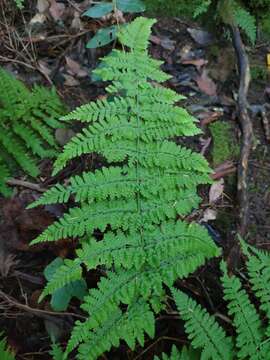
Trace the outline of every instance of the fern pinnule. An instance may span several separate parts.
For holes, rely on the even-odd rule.
[[[4,333],[0,332],[0,356],[1,360],[15,360],[15,356],[12,354],[7,345],[6,340],[7,339],[3,338],[3,334]]]

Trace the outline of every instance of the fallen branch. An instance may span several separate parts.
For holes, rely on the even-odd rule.
[[[248,185],[247,183],[248,177],[248,163],[252,147],[253,131],[252,122],[248,111],[249,107],[247,97],[250,81],[250,73],[249,60],[244,45],[242,41],[240,32],[238,26],[232,26],[232,34],[235,51],[237,56],[240,81],[238,95],[238,115],[240,124],[242,131],[242,142],[239,165],[238,166],[238,181],[237,186],[239,210],[239,218],[238,233],[243,237],[246,233],[248,221],[249,207]]]

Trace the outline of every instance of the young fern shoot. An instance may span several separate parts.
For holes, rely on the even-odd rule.
[[[82,307],[90,316],[84,323],[77,321],[66,349],[66,356],[78,346],[78,359],[93,360],[123,340],[134,350],[137,341],[143,346],[145,334],[153,338],[155,331],[155,315],[163,309],[166,297],[164,285],[171,286],[177,278],[184,278],[194,271],[208,259],[219,255],[219,250],[202,226],[184,221],[184,217],[199,205],[200,199],[197,194],[197,185],[211,183],[209,175],[211,171],[206,160],[201,156],[167,139],[179,136],[191,136],[201,132],[195,125],[195,120],[186,110],[175,105],[182,97],[170,89],[155,85],[171,77],[160,70],[161,61],[150,58],[147,51],[151,28],[155,20],[140,17],[120,30],[118,37],[120,42],[128,51],[114,50],[112,54],[102,59],[102,66],[95,72],[105,81],[109,81],[107,98],[81,106],[62,119],[66,121],[79,120],[87,126],[66,145],[62,153],[55,162],[54,174],[63,169],[70,160],[85,154],[98,153],[105,159],[108,166],[95,171],[72,177],[66,186],[57,184],[31,206],[68,202],[71,195],[80,205],[70,209],[61,219],[50,226],[33,242],[56,241],[62,238],[77,237],[82,238],[75,260],[67,260],[55,274],[44,290],[43,297],[82,277],[82,265],[91,270],[101,266],[107,270],[107,276],[102,277],[96,289],[90,289]],[[103,233],[102,240],[97,240],[93,232],[97,229]]]

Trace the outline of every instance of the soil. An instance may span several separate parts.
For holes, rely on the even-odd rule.
[[[0,329],[5,332],[10,346],[19,360],[46,360],[51,358],[49,354],[52,333],[65,345],[74,321],[85,316],[79,307],[79,301],[73,299],[65,314],[53,313],[48,300],[38,303],[38,298],[45,283],[43,270],[56,256],[73,257],[76,243],[61,241],[57,245],[30,247],[29,243],[57,217],[63,213],[64,206],[47,207],[42,209],[26,210],[26,206],[39,196],[38,192],[17,186],[11,199],[0,199]],[[54,85],[70,110],[104,94],[104,84],[92,81],[89,75],[81,78],[72,75],[67,66],[65,57],[69,56],[88,71],[96,67],[99,58],[111,51],[111,45],[94,51],[86,49],[85,45],[93,33],[102,23],[89,21],[76,33],[70,33],[67,28],[68,20],[52,20],[41,25],[45,29],[35,29],[34,33],[29,32],[29,22],[38,13],[31,0],[22,13],[18,11],[5,0],[0,5],[0,35],[2,40],[0,46],[0,65],[12,72],[30,86],[37,83],[47,86]],[[208,127],[212,120],[229,122],[240,144],[241,132],[237,121],[235,99],[238,83],[232,47],[229,42],[215,39],[210,45],[202,46],[192,39],[187,29],[199,27],[196,23],[170,18],[159,18],[154,30],[150,51],[153,56],[164,61],[163,69],[173,76],[165,85],[185,95],[187,99],[182,104],[201,121],[202,135],[188,139],[175,139],[200,153],[211,134]],[[260,118],[256,117],[253,122],[256,142],[249,164],[250,219],[247,240],[260,247],[269,248],[270,240],[270,185],[270,149]],[[236,200],[236,175],[233,171],[224,177],[225,185],[224,193],[214,205],[209,205],[209,188],[199,189],[203,199],[200,209],[190,215],[193,220],[201,221],[207,208],[211,208],[217,212],[217,219],[207,221],[205,225],[219,246],[227,250],[235,237],[238,212]],[[182,321],[178,317],[164,312],[157,320],[155,340],[147,338],[144,349],[138,346],[134,351],[130,351],[125,344],[107,354],[102,358],[113,360],[129,359],[133,360],[152,359],[163,351],[168,351],[172,344],[187,344]],[[213,261],[179,284],[212,312],[220,315],[221,323],[231,331],[230,325],[224,320],[226,312],[218,279],[219,275],[218,261]],[[96,157],[86,157],[73,162],[56,177],[51,177],[51,162],[41,163],[42,173],[39,179],[33,180],[42,187],[48,187],[88,168],[101,167],[100,159]],[[266,90],[270,79],[268,73],[265,79],[252,80],[249,100],[251,104],[262,104],[270,100]],[[250,52],[251,57],[264,68],[266,54],[269,50],[269,44],[259,42]],[[93,272],[87,277],[88,285],[94,287],[101,273]],[[213,145],[210,141],[203,151],[213,165],[212,149]],[[82,1],[62,1],[74,16],[74,8]],[[200,85],[196,79],[202,74],[203,69],[207,69],[209,76]],[[227,158],[225,162],[230,162],[232,169],[237,165],[237,159]],[[65,75],[70,75],[69,81],[76,80],[71,87]],[[198,60],[209,62],[200,68]],[[39,40],[39,34],[47,33],[45,39]],[[18,174],[18,179],[24,179],[23,175]],[[16,33],[18,37],[12,37],[11,32]],[[216,173],[220,174],[216,165]],[[75,124],[74,131],[78,129]]]

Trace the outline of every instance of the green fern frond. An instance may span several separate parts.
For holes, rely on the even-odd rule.
[[[212,0],[202,0],[202,1],[195,9],[193,15],[194,18],[196,18],[207,12],[211,4]]]
[[[192,299],[182,292],[172,289],[173,296],[182,319],[185,321],[185,329],[191,342],[191,345],[196,349],[202,349],[201,359],[211,359],[213,360],[220,359],[226,360],[233,359],[233,344],[232,339],[227,337],[224,330],[222,328],[216,321],[214,317],[209,315],[207,311],[199,305]]]
[[[53,343],[52,346],[50,353],[51,357],[52,355],[52,360],[64,360],[64,354],[59,344],[55,343]]]
[[[14,0],[15,3],[18,8],[19,9],[23,9],[24,5],[24,0]]]
[[[67,144],[55,163],[55,173],[62,169],[68,161],[83,154],[99,153],[105,159],[108,166],[95,171],[72,177],[66,187],[58,183],[31,206],[67,202],[71,196],[79,203],[44,231],[33,243],[58,240],[62,238],[83,237],[75,262],[68,268],[60,269],[48,284],[43,295],[53,293],[59,286],[66,285],[72,275],[81,276],[81,265],[90,270],[101,266],[106,272],[108,277],[102,277],[96,289],[91,289],[81,308],[90,315],[84,323],[77,323],[71,336],[65,355],[79,345],[79,359],[95,359],[113,346],[118,346],[120,339],[125,340],[132,349],[137,341],[143,345],[144,332],[153,337],[154,329],[154,314],[163,310],[166,296],[164,286],[172,286],[175,279],[186,277],[209,259],[221,253],[203,227],[178,220],[197,208],[200,201],[196,190],[198,185],[211,182],[209,165],[203,157],[168,140],[177,136],[190,136],[200,133],[195,124],[196,120],[183,109],[173,105],[183,98],[171,90],[158,87],[151,80],[161,82],[169,77],[160,70],[160,62],[150,59],[146,53],[152,20],[138,18],[124,28],[119,36],[121,43],[131,50],[125,53],[117,51],[102,60],[104,67],[98,71],[103,80],[111,80],[108,90],[111,97],[82,106],[63,118],[64,121],[79,120],[88,126]],[[101,239],[95,237],[96,229],[101,231]]]
[[[3,333],[0,333],[0,356],[1,360],[15,360],[15,356],[10,352],[7,346],[7,344],[5,338],[3,338]]]
[[[234,14],[234,19],[237,25],[244,31],[251,42],[253,44],[255,44],[256,38],[256,21],[255,17],[250,14],[245,8],[238,6],[236,6]]]
[[[171,354],[170,356],[166,354],[162,354],[161,358],[158,358],[156,355],[154,359],[155,360],[199,360],[200,358],[198,353],[193,349],[189,349],[185,347],[184,346],[180,352],[175,345],[172,348]]]
[[[5,164],[9,172],[1,173],[0,184],[0,192],[5,195],[10,194],[6,190],[5,182],[12,170],[9,163],[6,159],[7,155],[10,156],[25,173],[33,177],[37,176],[39,172],[36,158],[55,157],[57,153],[57,145],[54,138],[54,129],[64,126],[56,119],[64,113],[64,108],[54,89],[50,90],[39,87],[34,87],[32,92],[21,82],[0,68],[0,147],[1,145],[0,157],[1,163]]]
[[[222,282],[224,290],[224,298],[228,303],[229,315],[233,316],[233,323],[237,333],[236,344],[239,350],[238,355],[238,359],[246,359],[248,356],[252,359],[260,359],[258,352],[263,339],[263,335],[260,318],[254,306],[251,302],[246,291],[242,289],[240,280],[235,276],[229,276],[224,262],[222,262],[221,267],[223,273]]]
[[[156,23],[156,19],[150,19],[139,17],[127,26],[122,28],[118,34],[118,38],[121,44],[128,47],[131,51],[138,52],[144,52],[147,50],[151,33],[152,26]]]
[[[48,295],[53,293],[57,290],[72,282],[73,282],[82,278],[82,269],[79,262],[75,260],[74,261],[67,259],[66,258],[63,265],[58,268],[55,272],[52,278],[47,284],[42,293],[39,299],[39,301],[41,301]]]

